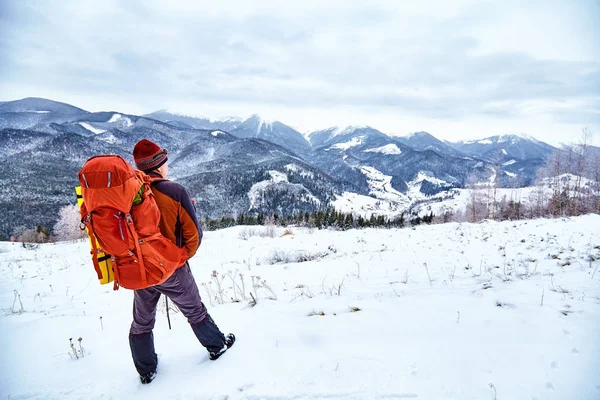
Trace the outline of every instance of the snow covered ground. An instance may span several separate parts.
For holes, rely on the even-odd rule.
[[[380,215],[384,215],[389,218],[401,215],[406,209],[405,203],[390,201],[374,197],[362,195],[351,192],[345,192],[341,195],[336,196],[336,200],[332,202],[332,206],[338,211],[346,213],[351,213],[356,216],[360,215],[364,217],[368,218],[373,214],[377,216]]]
[[[2,370],[0,377],[0,398],[21,399],[512,399],[600,399],[600,388],[600,256],[600,215],[591,215],[569,219],[420,226],[398,230],[354,230],[342,232],[293,228],[285,236],[283,227],[238,227],[208,233],[191,266],[213,318],[225,332],[234,332],[238,339],[234,347],[217,361],[210,361],[181,314],[172,311],[172,330],[168,329],[163,303],[157,317],[155,340],[160,359],[158,379],[145,387],[140,384],[130,356],[127,338],[131,315],[132,292],[98,284],[90,261],[87,242],[48,244],[29,249],[18,243],[0,243],[0,286]],[[70,356],[69,338],[81,338],[85,357],[77,360]],[[258,294],[258,305],[249,307],[250,292]]]

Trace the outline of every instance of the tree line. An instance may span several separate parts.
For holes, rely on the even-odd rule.
[[[276,213],[270,215],[266,215],[262,212],[255,214],[249,214],[241,213],[234,217],[230,216],[225,216],[215,219],[211,219],[207,217],[202,221],[203,228],[207,230],[217,230],[239,225],[262,225],[271,224],[281,226],[288,226],[293,225],[303,227],[322,229],[326,229],[330,228],[344,230],[356,228],[378,227],[397,228],[401,228],[408,225],[413,226],[432,223],[435,216],[433,212],[422,217],[418,216],[408,217],[406,213],[403,213],[398,216],[391,218],[386,217],[382,215],[377,216],[373,214],[368,218],[338,211],[331,207],[327,209],[310,212],[300,212],[285,216],[281,216]]]

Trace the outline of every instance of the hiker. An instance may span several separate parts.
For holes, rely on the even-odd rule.
[[[234,344],[235,336],[231,333],[226,336],[222,333],[208,313],[202,301],[188,262],[186,261],[164,283],[134,291],[133,320],[130,330],[129,339],[133,360],[142,384],[150,383],[156,375],[158,360],[155,352],[153,333],[157,304],[161,294],[169,297],[187,319],[194,333],[202,345],[208,350],[210,359],[215,360]],[[161,214],[160,221],[160,230],[163,236],[169,239],[179,247],[187,249],[188,259],[194,256],[201,242],[202,232],[197,220],[194,206],[186,189],[180,184],[167,180],[168,175],[167,150],[144,138],[134,146],[133,155],[136,167],[152,178],[152,191]]]

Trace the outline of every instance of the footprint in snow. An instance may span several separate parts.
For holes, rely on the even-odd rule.
[[[552,361],[551,364],[551,368],[554,369],[558,369],[560,367],[558,362],[556,361]]]
[[[547,382],[545,386],[546,386],[546,389],[550,390],[555,391],[555,389],[552,383],[551,382]]]

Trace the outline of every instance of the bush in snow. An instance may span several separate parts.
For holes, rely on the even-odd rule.
[[[239,238],[243,240],[247,240],[252,237],[266,237],[273,238],[277,236],[277,231],[275,225],[267,225],[263,227],[249,228],[244,228],[239,234]]]
[[[211,306],[215,304],[223,304],[229,301],[238,303],[243,300],[251,300],[250,305],[255,306],[258,301],[260,288],[263,294],[267,293],[267,298],[273,300],[277,300],[277,296],[265,279],[263,279],[259,276],[251,276],[252,291],[246,292],[245,276],[237,271],[230,271],[226,274],[219,274],[215,269],[211,275],[211,279],[206,283],[201,284],[207,293]],[[229,278],[227,281],[225,278]]]
[[[270,254],[263,262],[265,264],[277,264],[284,263],[282,264],[295,263],[306,262],[315,260],[323,258],[329,255],[331,253],[324,251],[311,252],[300,250],[290,251],[286,251],[279,249],[274,249]]]
[[[48,241],[49,235],[49,231],[38,224],[37,229],[29,229],[23,226],[16,228],[12,236],[11,237],[11,241],[23,242],[25,247],[25,243],[44,243]]]
[[[85,231],[80,229],[80,218],[81,220],[79,209],[77,205],[66,205],[61,208],[59,212],[59,218],[54,227],[54,233],[56,240],[61,241],[75,240],[83,238],[87,235]]]
[[[79,344],[78,343],[79,350],[77,350],[72,338],[69,338],[69,343],[71,350],[72,351],[68,354],[70,355],[72,359],[76,359],[76,360],[84,357],[85,355],[85,351],[81,344],[83,339],[81,338],[83,337],[79,337],[77,340]]]
[[[25,312],[21,298],[21,296],[19,292],[15,289],[13,292],[14,292],[14,298],[12,306],[10,312],[10,314],[21,314]],[[16,305],[18,300],[19,306],[17,310]]]

